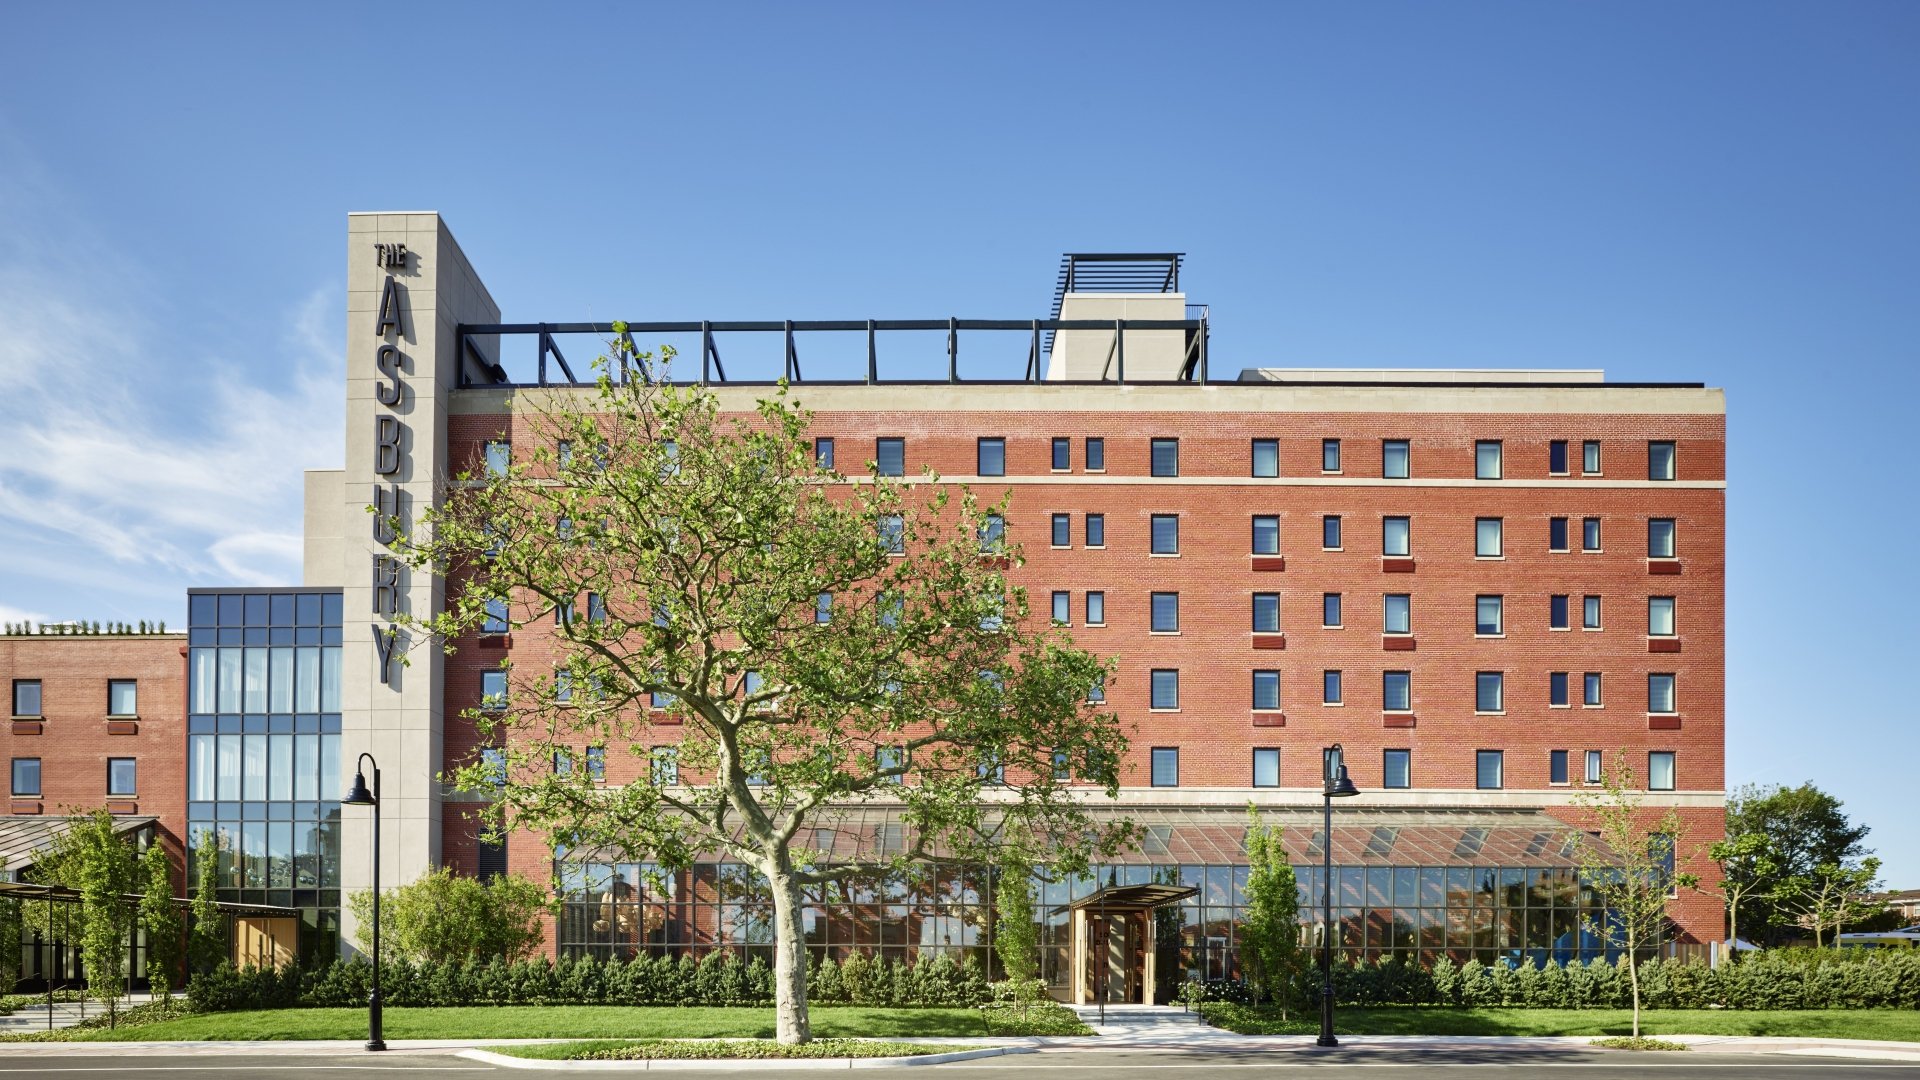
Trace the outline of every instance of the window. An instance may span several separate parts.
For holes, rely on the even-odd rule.
[[[1478,750],[1476,754],[1476,787],[1480,789],[1500,789],[1503,785],[1503,752],[1498,750]]]
[[[1383,753],[1383,787],[1391,789],[1396,788],[1404,789],[1410,787],[1410,749],[1385,749]]]
[[[1475,547],[1476,557],[1485,558],[1501,557],[1503,553],[1503,518],[1477,518],[1475,529]]]
[[[1675,520],[1668,518],[1655,518],[1648,521],[1648,558],[1670,559],[1675,557]]]
[[[1153,669],[1150,674],[1150,708],[1157,710],[1174,710],[1179,708],[1179,673],[1177,669]]]
[[[1257,670],[1252,673],[1252,706],[1253,710],[1274,711],[1281,709],[1280,690],[1280,672],[1276,670]]]
[[[13,716],[36,717],[42,715],[42,686],[40,680],[32,680],[19,679],[13,681]]]
[[[1550,755],[1549,780],[1550,784],[1561,785],[1568,783],[1568,750],[1551,750]]]
[[[1280,750],[1276,748],[1255,748],[1252,752],[1252,786],[1258,788],[1272,788],[1280,786]]]
[[[505,751],[496,747],[486,747],[481,749],[479,763],[488,781],[495,786],[504,786],[508,778],[508,767]]]
[[[1278,476],[1278,441],[1274,439],[1256,439],[1252,441],[1251,476],[1258,478],[1270,478]]]
[[[1675,787],[1675,751],[1650,751],[1648,757],[1648,791],[1672,791]]]
[[[1324,670],[1323,675],[1323,704],[1330,705],[1343,704],[1342,670]]]
[[[902,515],[894,514],[883,514],[878,517],[878,534],[884,550],[891,554],[904,554],[904,520]]]
[[[1155,787],[1179,787],[1179,753],[1178,748],[1156,747],[1151,749],[1151,785]]]
[[[1595,750],[1585,751],[1584,772],[1584,782],[1588,784],[1598,784],[1603,783],[1603,756],[1601,751]]]
[[[1341,516],[1337,515],[1325,515],[1322,521],[1322,545],[1324,550],[1342,550]]]
[[[1252,518],[1252,555],[1279,555],[1279,517],[1274,515],[1257,515]]]
[[[506,440],[487,440],[484,445],[485,472],[490,476],[503,476],[507,473],[511,460],[510,442]]]
[[[1383,529],[1382,552],[1385,557],[1404,557],[1410,555],[1410,521],[1409,517],[1387,517],[1383,519]]]
[[[137,771],[136,758],[108,758],[107,763],[107,795],[112,796],[135,796],[137,792]]]
[[[605,764],[606,752],[604,747],[598,746],[590,746],[585,749],[585,760],[589,777],[595,782],[603,782],[605,778]]]
[[[819,592],[816,597],[816,603],[814,613],[814,623],[822,625],[831,624],[833,595],[831,592]]]
[[[1071,762],[1069,752],[1062,750],[1054,750],[1051,754],[1052,771],[1053,779],[1057,781],[1066,781],[1071,779]]]
[[[108,680],[108,716],[137,716],[137,680]]]
[[[1476,441],[1475,446],[1475,478],[1480,479],[1502,479],[1502,441]]]
[[[480,707],[487,710],[504,710],[507,700],[507,672],[502,670],[481,671],[480,678]]]
[[[1648,635],[1659,637],[1668,637],[1675,635],[1675,598],[1670,596],[1653,596],[1648,599]]]
[[[598,593],[588,593],[587,598],[587,621],[591,623],[606,621],[606,610],[603,598]]]
[[[1601,629],[1601,615],[1600,596],[1583,596],[1583,629]]]
[[[1179,516],[1171,514],[1153,514],[1150,519],[1150,551],[1154,554],[1179,554]]]
[[[816,464],[820,469],[832,470],[835,466],[834,439],[830,437],[819,437],[814,440],[814,447]]]
[[[1104,625],[1104,591],[1089,591],[1085,598],[1086,624],[1092,626]]]
[[[36,797],[41,795],[41,758],[12,758],[12,795],[16,797]]]
[[[1566,475],[1569,471],[1568,441],[1564,440],[1551,440],[1549,446],[1549,474],[1554,475]]]
[[[984,554],[998,553],[1004,550],[1005,542],[1005,523],[1003,517],[997,514],[988,514],[983,518],[982,523],[977,532],[980,552]]]
[[[1071,438],[1055,438],[1051,440],[1050,468],[1054,471],[1067,471],[1071,469]]]
[[[1406,440],[1384,440],[1382,447],[1382,476],[1386,478],[1406,478],[1410,476],[1410,443]]]
[[[1342,471],[1341,460],[1341,439],[1323,439],[1322,450],[1322,472],[1337,473]]]
[[[1503,597],[1498,595],[1482,595],[1476,597],[1475,633],[1479,635],[1503,635]]]
[[[663,690],[654,690],[649,692],[649,707],[658,710],[665,709],[672,705],[674,699],[672,694]],[[653,672],[653,679],[658,680],[664,678],[664,672],[657,670]]]
[[[1156,438],[1151,440],[1150,467],[1151,475],[1155,477],[1177,477],[1179,473],[1179,441],[1174,438]]]
[[[672,747],[654,747],[650,753],[650,780],[653,785],[662,787],[675,786],[679,784],[677,748]]]
[[[1582,550],[1586,552],[1597,552],[1602,550],[1601,541],[1601,519],[1594,517],[1583,518],[1583,537]]]
[[[1597,672],[1586,672],[1583,678],[1583,706],[1602,706],[1602,674]]]
[[[1653,673],[1648,675],[1648,712],[1659,714],[1671,714],[1676,712],[1675,676],[1670,673]]]
[[[989,784],[1000,785],[1005,783],[1005,765],[996,751],[989,750],[983,756],[976,768],[976,774],[979,779]]]
[[[1649,441],[1648,446],[1648,480],[1670,481],[1676,478],[1676,456],[1675,443],[1671,441]]]
[[[1179,594],[1175,592],[1153,592],[1150,597],[1150,631],[1157,633],[1172,633],[1179,631]]]
[[[1066,513],[1056,513],[1051,515],[1050,522],[1050,545],[1057,548],[1071,547],[1071,515]]]
[[[1550,597],[1550,614],[1549,623],[1550,629],[1561,630],[1569,629],[1569,597],[1565,594],[1555,594]]]
[[[990,592],[983,598],[988,610],[980,618],[979,627],[982,631],[997,632],[1003,628],[1006,605],[1006,598],[1003,594]]]
[[[1054,591],[1051,595],[1051,621],[1057,625],[1070,625],[1071,592],[1067,591]]]
[[[1549,521],[1549,552],[1565,552],[1569,550],[1569,519],[1565,517],[1552,517]]]
[[[982,437],[977,440],[977,474],[981,476],[1004,476],[1006,468],[1005,449],[1005,439],[1000,437]]]
[[[572,673],[565,669],[560,669],[555,672],[554,685],[554,701],[561,703],[571,702],[572,694]]]
[[[1278,593],[1254,593],[1252,599],[1252,633],[1280,633],[1280,597]]]
[[[1569,674],[1565,672],[1551,672],[1549,676],[1550,683],[1549,698],[1550,707],[1565,707],[1570,704],[1569,695]]]
[[[1342,593],[1324,593],[1323,598],[1323,627],[1339,627],[1343,625],[1342,618]]]
[[[882,476],[904,476],[904,439],[897,437],[876,438],[876,472]]]
[[[496,598],[485,601],[483,623],[481,630],[482,634],[504,634],[509,632],[510,626],[507,600],[503,598]]]
[[[1476,677],[1476,712],[1485,713],[1496,713],[1504,711],[1503,700],[1503,688],[1504,678],[1502,672],[1477,672]]]
[[[1410,594],[1385,594],[1383,598],[1383,634],[1410,634]]]
[[[1583,465],[1583,473],[1589,475],[1596,475],[1602,472],[1601,465],[1600,442],[1596,440],[1587,440],[1582,443]]]
[[[1085,470],[1092,472],[1099,472],[1104,471],[1104,439],[1097,437],[1088,437],[1085,441]]]
[[[676,440],[664,440],[661,445],[660,475],[664,478],[678,477],[680,468],[680,449]]]
[[[1105,547],[1104,526],[1104,514],[1090,513],[1085,516],[1084,530],[1085,534],[1085,546],[1092,548],[1101,548]]]
[[[1088,703],[1102,703],[1106,701],[1104,690],[1104,674],[1096,677],[1094,684],[1089,688],[1087,699]]]
[[[1385,671],[1383,675],[1383,711],[1401,712],[1410,711],[1410,671]]]
[[[564,470],[571,466],[573,454],[573,444],[571,440],[561,439],[556,441],[557,464],[559,469]]]

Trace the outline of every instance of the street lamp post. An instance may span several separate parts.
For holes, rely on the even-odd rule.
[[[362,753],[356,763],[356,773],[352,786],[342,801],[342,806],[369,806],[373,808],[372,849],[372,966],[372,984],[369,999],[369,1038],[365,1045],[367,1051],[383,1051],[387,1048],[383,1038],[382,1005],[380,982],[381,961],[379,936],[380,932],[380,771],[376,761],[370,754]],[[373,784],[369,791],[360,762],[373,763]]]
[[[1360,793],[1350,779],[1343,761],[1343,748],[1337,743],[1323,750],[1323,890],[1321,1022],[1317,1046],[1330,1047],[1339,1045],[1333,1029],[1334,995],[1331,977],[1334,929],[1331,900],[1332,863],[1331,808],[1333,798],[1354,796]]]

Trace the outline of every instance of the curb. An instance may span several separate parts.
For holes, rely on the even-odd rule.
[[[831,1058],[677,1059],[587,1060],[574,1061],[526,1058],[477,1049],[460,1050],[456,1056],[508,1068],[573,1071],[650,1071],[655,1070],[732,1071],[776,1067],[782,1069],[856,1069],[932,1065],[1013,1054],[1033,1052],[1034,1048],[1026,1046],[994,1046],[977,1049],[934,1054],[864,1058],[835,1057]]]

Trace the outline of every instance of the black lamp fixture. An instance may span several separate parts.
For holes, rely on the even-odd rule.
[[[1323,750],[1323,828],[1321,845],[1323,852],[1323,907],[1321,967],[1322,981],[1320,1034],[1315,1044],[1322,1047],[1339,1046],[1333,1030],[1334,993],[1331,978],[1334,927],[1331,902],[1332,860],[1331,811],[1332,799],[1356,796],[1360,792],[1350,779],[1343,758],[1343,748],[1337,743]]]
[[[365,1045],[367,1051],[383,1051],[387,1048],[383,1038],[382,1003],[380,980],[381,969],[379,936],[380,932],[380,771],[376,761],[370,754],[362,753],[356,763],[356,774],[349,790],[341,802],[343,806],[367,806],[373,809],[372,838],[372,981],[369,999],[369,1038]],[[360,765],[363,761],[372,764],[373,782],[370,790]]]

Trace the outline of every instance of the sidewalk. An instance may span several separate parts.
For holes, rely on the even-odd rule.
[[[43,1030],[70,1027],[84,1019],[105,1015],[105,1008],[97,1001],[84,1002],[56,1002],[52,1007],[53,1016],[51,1026],[48,1019],[48,1006],[44,1003],[17,1009],[10,1015],[0,1016],[0,1033]],[[151,994],[141,993],[122,998],[118,1007],[123,1010],[152,1001]]]

